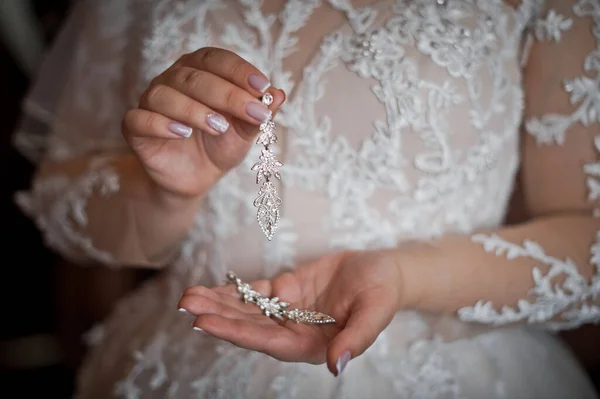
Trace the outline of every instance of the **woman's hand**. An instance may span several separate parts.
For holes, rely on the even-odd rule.
[[[337,322],[329,325],[313,325],[299,324],[288,320],[283,323],[263,315],[257,305],[244,303],[233,285],[221,286],[210,289],[200,286],[187,289],[179,302],[179,308],[197,316],[193,325],[218,338],[226,340],[240,347],[262,352],[282,361],[320,363],[326,361],[329,369],[334,375],[338,375],[349,360],[363,353],[375,340],[381,331],[386,328],[402,304],[403,280],[396,258],[391,251],[369,251],[365,252],[346,252],[325,256],[273,279],[251,283],[252,287],[264,296],[272,297],[276,296],[291,304],[290,308],[301,308],[319,311],[333,316]]]
[[[258,126],[280,107],[286,96],[281,90],[270,89],[270,84],[266,77],[252,65],[232,52],[215,48],[203,48],[193,53],[185,55],[166,71],[154,79],[139,101],[139,107],[128,111],[123,120],[123,134],[153,183],[162,191],[183,198],[195,198],[207,191],[216,180],[243,160],[259,130]],[[258,98],[268,90],[275,97],[270,109],[264,106]]]

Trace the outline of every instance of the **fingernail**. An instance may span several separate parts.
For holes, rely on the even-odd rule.
[[[287,101],[287,96],[283,90],[280,90],[282,93],[284,97],[284,99],[281,105],[282,107]]]
[[[197,327],[193,327],[193,330],[197,331],[203,334],[208,335],[208,333],[204,330],[201,328]]]
[[[345,368],[351,357],[351,354],[349,350],[347,350],[342,353],[338,359],[336,364],[337,374],[339,376]]]
[[[185,309],[183,308],[179,308],[178,311],[188,315],[194,316],[194,315]]]
[[[214,113],[211,113],[207,115],[207,122],[210,127],[221,134],[226,132],[229,128],[229,124],[227,120],[222,116],[218,114]]]
[[[251,117],[259,121],[260,122],[264,122],[270,118],[273,112],[262,104],[258,103],[252,103],[254,102],[248,104],[246,107],[246,113]]]
[[[268,79],[258,74],[253,73],[248,76],[248,83],[251,87],[260,92],[263,93],[271,86],[271,84]]]
[[[187,138],[191,136],[193,129],[190,127],[185,125],[178,122],[171,122],[168,127],[171,132],[179,136]]]

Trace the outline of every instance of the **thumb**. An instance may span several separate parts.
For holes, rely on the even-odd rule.
[[[338,376],[343,370],[350,360],[360,355],[373,344],[380,333],[390,324],[396,310],[393,305],[394,302],[386,296],[381,296],[378,291],[373,291],[363,294],[356,299],[355,303],[351,306],[349,318],[344,327],[331,342],[327,350],[327,367],[334,376]]]

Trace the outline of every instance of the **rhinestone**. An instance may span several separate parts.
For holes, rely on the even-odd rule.
[[[272,104],[273,102],[273,97],[270,93],[266,93],[262,98],[262,102],[263,104],[268,106]]]
[[[303,309],[293,309],[289,311],[285,310],[290,304],[286,302],[280,302],[279,297],[267,298],[262,297],[258,292],[254,291],[250,285],[241,281],[233,272],[228,272],[226,277],[237,285],[238,291],[244,293],[243,298],[246,303],[253,303],[259,307],[263,312],[265,316],[269,317],[273,316],[281,320],[287,318],[298,323],[321,324],[336,323],[335,319],[328,315],[320,312]],[[265,229],[269,232],[272,232],[274,226],[269,226]]]

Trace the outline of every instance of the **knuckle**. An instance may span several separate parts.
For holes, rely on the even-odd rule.
[[[181,76],[181,83],[187,86],[195,86],[196,84],[200,79],[200,72],[196,70],[184,70]]]
[[[166,72],[155,77],[151,80],[149,85],[148,87],[149,89],[154,86],[161,84],[164,79],[164,74],[165,76],[167,72],[165,71]]]
[[[225,91],[223,100],[226,107],[229,108],[235,108],[237,100],[236,91],[236,90],[232,88]]]
[[[144,119],[142,122],[142,127],[144,131],[149,132],[153,132],[156,130],[158,122],[157,114],[153,113],[149,113]]]
[[[173,67],[182,66],[182,65],[186,65],[189,61],[191,54],[187,53],[182,55],[174,62]]]
[[[194,101],[186,100],[188,101],[182,101],[182,103],[180,106],[180,112],[181,112],[184,119],[193,121],[197,120],[199,115],[200,115],[200,111],[196,105]]]
[[[231,65],[230,69],[229,74],[230,72],[230,76],[235,76],[242,71],[243,71],[243,67],[246,65],[242,62],[235,62]]]
[[[199,61],[203,64],[205,64],[209,62],[219,54],[222,50],[217,48],[209,47],[207,47],[200,50],[199,51]]]
[[[175,78],[178,83],[186,87],[193,89],[202,85],[203,78],[204,74],[200,71],[196,69],[188,68],[181,68],[176,72],[176,76]]]
[[[155,104],[160,103],[161,99],[164,94],[166,86],[162,84],[155,84],[150,86],[145,95],[143,99],[142,103],[149,105],[150,104]]]

